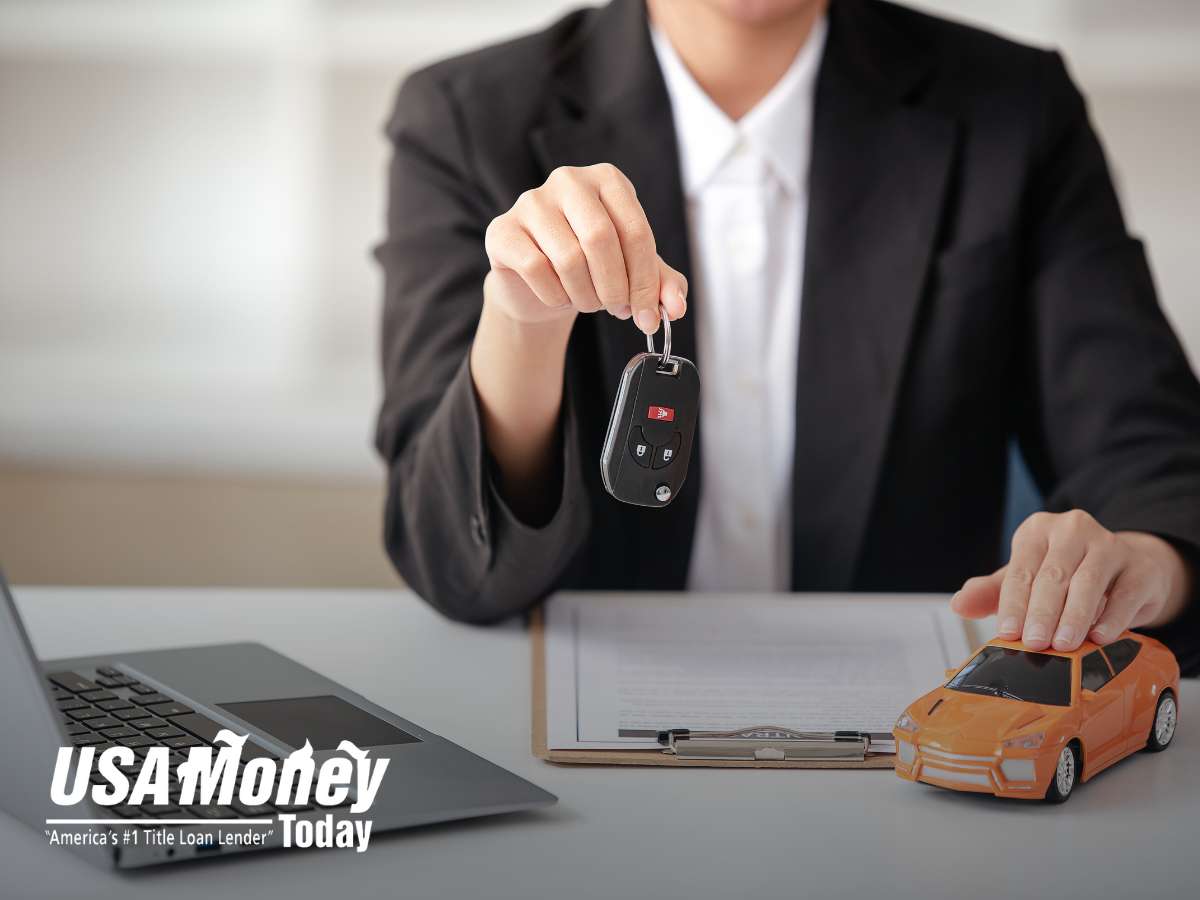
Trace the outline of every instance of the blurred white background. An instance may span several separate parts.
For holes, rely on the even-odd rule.
[[[369,443],[378,393],[375,338],[381,282],[369,250],[381,235],[387,148],[380,131],[396,87],[407,70],[443,56],[542,26],[576,3],[538,0],[0,0],[0,562],[21,582],[373,585],[394,582],[380,547],[382,474]],[[1200,356],[1200,266],[1190,226],[1200,202],[1200,2],[1182,0],[938,0],[913,4],[1065,52],[1106,143],[1132,229],[1147,240],[1162,299],[1196,363]]]

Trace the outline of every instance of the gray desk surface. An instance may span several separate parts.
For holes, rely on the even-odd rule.
[[[573,898],[847,897],[1132,897],[1194,895],[1200,800],[1200,729],[1190,726],[1188,711],[1200,704],[1200,683],[1184,683],[1183,723],[1174,748],[1161,756],[1136,755],[1081,788],[1067,805],[1056,807],[965,795],[901,781],[888,771],[716,770],[556,767],[530,756],[529,643],[520,625],[479,629],[447,623],[405,592],[72,589],[24,588],[15,592],[38,651],[44,658],[187,643],[255,638],[555,792],[561,803],[548,811],[375,836],[366,855],[328,850],[270,852],[128,874],[107,873],[47,845],[44,836],[0,814],[0,895],[7,897],[252,897]]]

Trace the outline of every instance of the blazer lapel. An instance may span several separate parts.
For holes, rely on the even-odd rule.
[[[879,481],[911,336],[936,242],[958,133],[950,119],[903,103],[925,74],[923,59],[855,0],[834,0],[830,13],[830,35],[817,86],[798,367],[792,575],[794,589],[845,590],[854,588],[854,571]]]
[[[678,153],[669,100],[650,38],[644,6],[641,0],[617,0],[598,12],[577,53],[567,58],[557,74],[562,103],[559,118],[532,130],[529,138],[543,175],[562,165],[584,166],[604,162],[614,164],[632,181],[655,236],[659,256],[690,279],[690,262]],[[651,553],[642,551],[645,540],[631,542],[624,565],[632,565],[640,587],[681,589],[686,582],[700,483],[699,443],[696,439],[685,491],[665,510],[628,509],[628,515],[642,517],[646,534],[656,534]],[[605,406],[612,407],[621,371],[633,355],[646,349],[644,336],[631,324],[603,314],[582,318],[576,326],[594,331],[605,376]],[[672,326],[673,353],[697,361],[692,311]],[[697,299],[689,292],[689,309],[693,310]]]

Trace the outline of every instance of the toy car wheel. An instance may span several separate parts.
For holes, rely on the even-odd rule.
[[[1053,803],[1061,803],[1066,801],[1072,792],[1077,781],[1079,770],[1079,753],[1076,743],[1073,741],[1064,747],[1060,753],[1045,796],[1046,800]]]
[[[1166,749],[1172,741],[1175,733],[1178,715],[1177,702],[1172,692],[1164,691],[1159,698],[1154,719],[1147,742],[1147,748],[1153,752],[1158,752]]]

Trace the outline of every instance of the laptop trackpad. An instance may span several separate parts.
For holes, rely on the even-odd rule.
[[[419,738],[407,733],[358,707],[332,695],[227,703],[218,706],[293,748],[302,747],[307,739],[315,750],[334,750],[342,740],[349,740],[360,748],[420,742]]]

